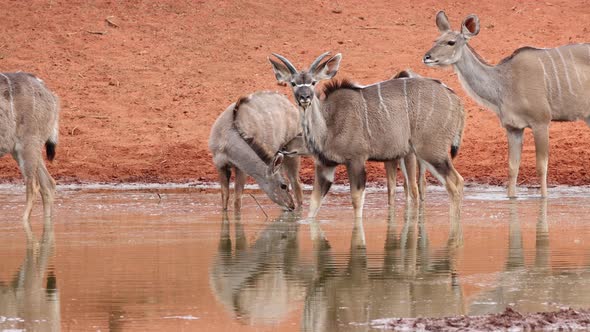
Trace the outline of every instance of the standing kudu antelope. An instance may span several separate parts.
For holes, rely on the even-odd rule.
[[[329,190],[334,179],[335,167],[340,164],[346,165],[349,179],[355,218],[361,218],[364,200],[365,178],[365,162],[369,160],[378,161],[392,161],[413,153],[446,186],[451,202],[451,213],[458,212],[462,196],[463,180],[454,167],[448,153],[448,146],[453,146],[452,153],[456,154],[461,138],[464,119],[463,109],[459,98],[448,88],[436,80],[421,77],[394,79],[362,87],[348,81],[331,81],[323,89],[324,98],[320,100],[316,94],[315,87],[317,82],[331,78],[337,73],[341,57],[340,53],[324,61],[328,52],[318,57],[307,70],[298,71],[292,63],[281,55],[274,54],[281,62],[270,59],[277,81],[291,84],[300,112],[303,134],[308,149],[315,156],[315,175],[309,213],[309,217],[314,218],[317,214],[323,198]]]
[[[410,202],[420,197],[420,200],[424,200],[425,180],[424,171],[424,167],[420,166],[420,181],[418,185],[416,182],[416,157],[412,155],[406,157],[384,162],[384,167],[386,171],[388,202],[390,206],[394,204],[397,178],[397,169],[399,164],[404,178],[403,187],[406,201]],[[305,140],[301,133],[280,150],[281,154],[288,155],[310,156],[311,154],[307,148]],[[394,78],[405,78],[415,74],[406,70],[398,73]]]
[[[0,157],[9,152],[17,162],[26,184],[26,201],[23,221],[28,222],[31,214],[36,193],[40,190],[43,203],[45,217],[51,217],[55,190],[55,182],[49,173],[40,152],[45,144],[48,160],[52,161],[55,156],[55,149],[58,139],[59,100],[46,86],[42,80],[29,73],[18,72],[16,73],[0,73],[0,140]]]
[[[227,210],[229,195],[229,184],[232,166],[235,172],[235,191],[234,206],[236,211],[241,209],[241,198],[247,175],[252,176],[261,188],[274,202],[283,207],[292,210],[295,206],[288,187],[279,171],[282,165],[286,172],[295,193],[297,205],[301,207],[303,198],[301,183],[299,179],[299,156],[285,156],[278,151],[296,137],[300,132],[298,111],[285,96],[277,93],[264,91],[254,93],[248,96],[239,98],[237,102],[229,106],[218,118],[212,127],[209,142],[209,148],[213,156],[213,162],[218,171],[221,188],[223,209]]]
[[[487,63],[468,45],[468,41],[480,32],[479,18],[475,15],[469,15],[464,20],[460,31],[453,31],[444,12],[440,11],[436,17],[436,24],[441,34],[423,58],[425,64],[431,66],[445,66],[452,65],[457,74],[462,85],[469,95],[480,104],[493,110],[498,116],[507,133],[509,152],[509,181],[507,195],[514,198],[516,194],[516,183],[520,164],[524,129],[531,128],[534,136],[536,155],[536,167],[541,186],[541,196],[547,197],[547,173],[549,150],[549,126],[551,121],[573,121],[584,118],[590,126],[590,44],[568,45],[550,49],[540,49],[529,47],[518,48],[513,54],[494,66]]]

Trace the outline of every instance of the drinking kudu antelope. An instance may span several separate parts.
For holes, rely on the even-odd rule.
[[[363,87],[346,80],[329,82],[323,89],[324,98],[320,100],[314,90],[317,82],[331,78],[337,73],[341,57],[340,53],[324,61],[329,53],[327,52],[317,58],[307,70],[298,71],[292,63],[281,55],[274,54],[281,62],[270,59],[277,81],[291,84],[301,115],[303,134],[307,147],[315,157],[315,176],[309,212],[311,218],[316,216],[323,198],[329,190],[334,179],[335,167],[340,164],[346,165],[349,179],[355,218],[361,218],[364,200],[365,178],[365,164],[366,160],[389,161],[414,153],[420,163],[424,163],[446,187],[451,201],[451,213],[458,212],[462,194],[463,180],[454,167],[448,153],[448,146],[453,146],[452,152],[456,153],[460,143],[464,118],[462,105],[458,97],[449,89],[438,81],[420,77],[389,80]]]
[[[26,201],[23,221],[28,222],[31,214],[36,193],[40,189],[44,210],[45,217],[51,216],[55,187],[55,182],[47,170],[40,150],[45,145],[48,160],[52,161],[55,156],[55,149],[58,139],[58,126],[59,104],[58,98],[48,89],[42,80],[29,73],[18,72],[16,73],[0,73],[0,157],[9,152],[17,162],[26,184]]]
[[[464,19],[460,31],[453,31],[444,12],[440,11],[436,17],[436,24],[441,34],[424,57],[424,64],[431,66],[452,66],[457,73],[461,83],[470,96],[482,105],[491,109],[496,113],[507,133],[509,152],[509,173],[508,196],[513,198],[516,193],[516,184],[521,157],[523,132],[525,128],[531,128],[534,136],[536,155],[536,167],[541,186],[541,196],[547,196],[547,171],[549,151],[549,121],[572,121],[584,118],[590,126],[590,44],[567,45],[549,49],[540,49],[529,47],[520,48],[494,66],[487,63],[468,45],[468,41],[480,32],[479,18],[475,15],[469,15]]]
[[[213,156],[213,162],[218,171],[221,188],[223,209],[227,210],[229,195],[229,184],[232,166],[235,172],[235,191],[234,206],[237,211],[241,208],[241,198],[247,175],[252,176],[261,188],[274,202],[283,207],[292,210],[296,206],[280,171],[281,164],[285,170],[293,188],[298,206],[302,204],[302,189],[299,177],[299,156],[285,156],[278,151],[296,137],[300,132],[298,111],[286,97],[278,93],[263,91],[239,98],[237,102],[230,105],[218,118],[212,127],[209,142],[209,148]]]

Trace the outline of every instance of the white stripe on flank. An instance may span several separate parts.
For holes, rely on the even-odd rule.
[[[453,107],[453,102],[451,96],[447,90],[445,88],[445,93],[448,99],[449,103],[449,109],[452,109]]]
[[[416,112],[415,119],[420,119],[421,111],[421,91],[418,84],[416,89],[417,91],[417,99]],[[416,128],[417,124],[418,121],[415,121],[414,125],[414,129]]]
[[[368,109],[366,100],[363,94],[362,90],[359,90],[363,103],[363,112],[365,127],[367,132],[369,136],[369,138],[372,138],[371,130],[370,130],[368,118]]]
[[[6,79],[8,85],[9,93],[9,97],[11,116],[12,114],[13,119],[16,119],[14,109],[14,104],[13,93],[12,84],[10,80],[4,73],[0,73],[0,75]]]
[[[386,113],[388,118],[391,120],[391,115],[382,97],[381,90],[381,85],[379,82],[377,85],[377,90],[380,103],[380,107],[382,110],[382,111]]]
[[[35,95],[35,91],[33,89],[32,94],[32,109],[34,115],[35,113],[36,99]]]
[[[580,77],[579,70],[572,53],[570,48],[568,48],[568,52],[571,63],[575,71],[577,79],[579,85],[582,86],[582,82]]]
[[[408,125],[410,124],[409,113],[409,102],[407,92],[407,80],[403,80],[403,90],[406,107],[406,113],[408,124]]]
[[[434,86],[433,84],[431,91],[432,105],[431,110],[426,119],[427,120],[428,120],[434,111],[435,105],[435,91]]]
[[[435,92],[434,85],[432,85],[431,90],[432,94],[431,92],[432,104],[430,110],[423,118],[422,116],[423,122],[427,122],[434,111],[435,103]]]
[[[407,94],[407,80],[403,80],[403,92],[405,100],[406,107],[406,111],[409,112],[409,102]]]
[[[566,80],[568,84],[568,89],[570,93],[571,94],[575,96],[576,94],[573,92],[571,82],[570,80],[568,68],[564,58],[559,48],[556,48],[556,50],[560,58],[562,63],[563,63]]]
[[[447,112],[447,118],[446,118],[444,123],[441,128],[447,128],[447,125],[451,119],[453,115],[453,113],[454,112],[451,111]],[[453,106],[452,100],[450,95],[447,90],[446,92],[449,100],[449,110],[452,110]],[[438,124],[439,126],[441,125],[439,124]]]
[[[544,64],[540,57],[538,59],[543,71],[545,87],[548,92],[549,98],[548,98],[550,103],[551,102],[552,94],[552,84],[550,79],[547,74]]]
[[[549,58],[551,62],[553,71],[555,76],[557,88],[558,95],[560,102],[562,98],[560,79],[559,81],[559,79],[555,63],[553,59],[553,58],[549,52],[549,50],[545,50],[545,51]]]

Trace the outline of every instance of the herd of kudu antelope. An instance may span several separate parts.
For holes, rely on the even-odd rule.
[[[269,60],[278,83],[291,85],[296,107],[283,95],[273,92],[257,92],[240,98],[220,115],[211,130],[209,145],[219,175],[223,210],[228,208],[231,168],[235,175],[234,209],[240,209],[242,192],[248,174],[272,200],[287,210],[302,206],[303,196],[299,175],[300,155],[312,155],[315,162],[315,175],[308,216],[315,217],[325,196],[333,183],[336,165],[345,165],[348,174],[355,218],[362,218],[366,178],[365,161],[381,161],[385,164],[389,203],[393,204],[398,164],[403,172],[406,201],[423,200],[425,192],[425,173],[427,169],[445,186],[449,196],[451,216],[459,213],[463,194],[463,179],[451,161],[458,154],[465,123],[465,113],[460,98],[449,88],[439,81],[421,76],[408,70],[400,73],[388,80],[364,86],[345,80],[331,80],[337,74],[342,57],[340,53],[332,56],[327,52],[318,57],[306,70],[300,70],[284,56],[275,53]],[[495,66],[486,63],[467,42],[479,33],[480,25],[477,15],[469,15],[463,20],[460,31],[452,30],[446,14],[441,11],[435,17],[440,34],[433,46],[423,57],[424,64],[437,67],[452,66],[468,94],[478,102],[496,113],[507,134],[509,150],[509,166],[508,197],[514,197],[525,128],[531,128],[534,135],[537,173],[541,184],[540,195],[546,198],[550,122],[584,119],[590,126],[590,44],[575,44],[549,49],[527,47],[519,48]],[[26,201],[23,220],[28,223],[36,194],[41,193],[45,216],[51,216],[56,184],[47,170],[40,151],[45,144],[48,159],[53,160],[58,139],[59,100],[41,80],[32,74],[20,73],[0,73],[0,89],[4,92],[0,102],[0,156],[10,153],[17,162],[26,184]],[[328,80],[321,88],[317,83]],[[290,185],[286,183],[283,174],[287,175]]]
[[[449,195],[451,217],[460,214],[463,191],[463,179],[452,163],[460,147],[465,121],[465,112],[459,97],[439,80],[423,77],[408,70],[401,72],[388,80],[363,86],[348,80],[331,80],[337,74],[342,57],[340,53],[331,57],[327,51],[313,61],[307,69],[300,70],[286,57],[274,53],[269,60],[278,83],[291,85],[296,107],[284,96],[273,92],[257,92],[240,98],[220,115],[211,131],[209,146],[219,175],[223,210],[228,208],[231,168],[235,173],[235,210],[240,209],[246,175],[252,176],[270,199],[286,209],[302,205],[301,185],[298,178],[299,155],[312,155],[315,162],[315,175],[307,217],[314,218],[333,182],[336,166],[345,165],[349,180],[355,218],[362,218],[366,179],[365,162],[370,161],[385,162],[389,201],[392,205],[395,192],[397,166],[402,169],[406,201],[423,200],[425,188],[424,174],[427,170],[444,185]],[[584,120],[590,125],[590,44],[575,44],[549,49],[527,47],[519,48],[495,66],[486,63],[467,42],[480,32],[480,24],[477,15],[469,15],[463,20],[460,31],[452,30],[446,14],[440,10],[436,16],[436,25],[440,33],[433,46],[422,58],[424,64],[435,67],[452,66],[468,94],[479,103],[495,112],[507,133],[509,149],[509,172],[508,197],[514,197],[525,128],[531,128],[534,135],[537,173],[540,181],[540,195],[546,197],[550,122]],[[295,195],[295,202],[281,173],[287,174]],[[318,82],[330,80],[320,88]],[[420,172],[416,183],[416,167]]]

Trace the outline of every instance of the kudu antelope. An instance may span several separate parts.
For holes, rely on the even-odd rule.
[[[397,169],[399,165],[404,177],[403,187],[406,201],[410,202],[414,200],[419,196],[420,200],[424,200],[424,193],[425,183],[424,168],[420,167],[421,181],[418,186],[416,182],[416,157],[412,155],[405,158],[400,158],[390,161],[385,161],[384,166],[386,173],[388,200],[388,205],[392,206],[394,204],[397,181]],[[286,156],[296,155],[303,156],[308,156],[312,154],[307,148],[305,140],[302,133],[292,140],[278,152]],[[397,75],[407,75],[406,70]],[[397,76],[394,78],[401,78]]]
[[[229,184],[232,166],[235,173],[235,191],[234,206],[237,211],[241,209],[241,198],[247,175],[251,175],[272,201],[285,208],[293,210],[295,206],[287,184],[279,171],[282,165],[293,187],[298,207],[302,204],[302,189],[299,177],[299,157],[295,155],[286,157],[278,151],[296,137],[300,132],[298,111],[285,96],[277,93],[264,91],[254,93],[248,96],[239,98],[237,102],[229,106],[218,118],[212,127],[209,139],[209,148],[213,156],[213,162],[218,171],[221,188],[223,210],[227,210],[229,195]]]
[[[404,158],[400,158],[390,161],[385,161],[384,166],[386,173],[388,200],[388,205],[392,206],[394,203],[397,184],[397,170],[399,165],[404,179],[403,186],[406,202],[411,202],[419,197],[422,202],[425,197],[425,168],[423,164],[420,165],[420,170],[419,183],[416,183],[416,160],[415,155],[411,154]],[[286,145],[280,152],[286,155],[291,155],[296,154],[302,156],[312,155],[306,147],[305,140],[301,134]],[[421,76],[408,69],[399,72],[391,78],[393,79],[400,79]]]
[[[28,222],[31,214],[36,193],[40,190],[43,203],[45,217],[51,217],[55,188],[55,183],[48,171],[40,151],[45,144],[48,161],[52,161],[55,156],[55,150],[58,139],[59,100],[47,87],[42,80],[29,73],[18,72],[16,73],[0,73],[0,91],[2,95],[0,99],[0,157],[9,152],[17,162],[26,184],[26,201],[23,221]]]
[[[362,218],[365,183],[365,164],[366,160],[381,161],[391,161],[407,156],[413,152],[421,163],[427,166],[447,188],[451,202],[451,212],[458,212],[462,194],[463,179],[455,169],[448,154],[448,146],[453,146],[452,153],[456,154],[461,139],[464,116],[460,100],[451,90],[436,80],[416,77],[389,80],[366,86],[360,86],[346,80],[329,82],[323,89],[324,98],[319,99],[315,90],[317,82],[331,78],[337,73],[341,57],[340,53],[326,60],[327,52],[318,57],[307,70],[298,71],[292,63],[281,55],[274,54],[281,62],[270,59],[277,81],[290,84],[301,114],[303,134],[307,147],[315,158],[315,176],[309,214],[311,218],[316,216],[323,198],[329,190],[334,179],[335,167],[340,164],[346,165],[349,179],[355,218]]]
[[[440,11],[436,17],[436,24],[441,34],[435,42],[434,46],[424,55],[423,62],[430,66],[445,66],[452,65],[457,74],[462,85],[469,95],[480,104],[491,109],[497,114],[507,134],[509,151],[509,181],[507,195],[514,198],[516,194],[516,183],[520,164],[524,129],[531,128],[534,136],[536,155],[536,167],[541,186],[541,196],[547,197],[547,171],[549,151],[549,121],[574,121],[583,118],[590,126],[590,44],[568,45],[550,49],[540,49],[529,47],[520,48],[494,66],[486,63],[467,42],[480,32],[479,18],[475,15],[469,15],[464,19],[460,31],[453,31],[444,12]]]

